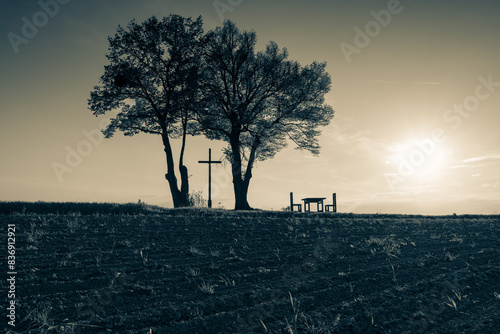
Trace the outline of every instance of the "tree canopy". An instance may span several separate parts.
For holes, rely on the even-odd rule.
[[[203,94],[203,108],[198,110],[198,120],[207,138],[223,140],[229,143],[226,153],[232,164],[232,169],[236,209],[250,209],[247,199],[248,186],[251,178],[254,162],[271,158],[291,140],[297,145],[297,149],[305,149],[314,154],[319,154],[318,137],[320,133],[317,127],[328,125],[334,114],[333,108],[325,104],[324,96],[330,90],[331,82],[329,74],[325,71],[326,63],[313,63],[307,66],[301,66],[298,62],[289,60],[287,50],[279,48],[276,43],[270,42],[263,51],[256,52],[255,47],[257,40],[255,32],[241,31],[230,21],[226,21],[223,27],[219,27],[207,34],[204,43],[204,64],[202,80]]]
[[[109,46],[107,57],[109,64],[105,66],[104,73],[100,79],[100,84],[93,89],[88,105],[96,116],[114,110],[120,111],[103,132],[109,138],[118,130],[130,137],[138,133],[156,134],[161,136],[166,156],[167,168],[167,178],[173,198],[174,206],[182,206],[187,204],[189,190],[187,169],[184,165],[183,160],[187,134],[200,98],[198,84],[201,65],[201,38],[203,34],[201,17],[194,21],[177,15],[171,15],[160,20],[152,17],[141,24],[131,21],[126,28],[119,27],[115,36],[108,38]],[[182,184],[179,191],[175,174],[175,168],[170,139],[182,137],[182,145],[179,160],[179,166]]]
[[[98,86],[94,87],[89,100],[89,106],[95,116],[114,110],[120,111],[103,132],[109,138],[118,130],[130,137],[138,133],[156,134],[161,136],[166,158],[167,172],[165,176],[169,183],[175,207],[189,205],[189,188],[187,168],[183,162],[187,134],[203,133],[207,138],[226,141],[228,145],[225,152],[231,163],[235,198],[235,209],[250,209],[247,199],[248,189],[255,161],[272,158],[291,141],[300,149],[319,155],[319,127],[328,125],[335,113],[325,102],[325,94],[330,90],[331,82],[330,76],[326,71],[326,63],[315,62],[305,66],[289,59],[287,50],[270,41],[263,51],[254,51],[257,41],[256,32],[240,31],[231,20],[204,35],[201,17],[194,21],[177,15],[171,15],[160,20],[152,17],[141,24],[131,21],[126,28],[119,27],[115,36],[109,38],[108,61]],[[181,177],[181,189],[178,188],[171,142],[172,138],[182,138],[178,167]]]

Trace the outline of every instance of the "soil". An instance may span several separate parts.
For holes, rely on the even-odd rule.
[[[265,212],[212,214],[208,211],[187,212],[174,215],[147,215],[11,214],[2,216],[2,235],[7,236],[7,224],[16,224],[17,313],[16,328],[3,324],[5,332],[24,333],[500,333],[500,216],[443,216],[439,217],[384,215],[314,214],[279,215]]]

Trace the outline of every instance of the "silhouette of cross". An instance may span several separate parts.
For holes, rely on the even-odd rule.
[[[221,162],[222,161],[217,161],[211,160],[211,149],[209,149],[209,160],[207,161],[197,161],[200,163],[207,163],[209,167],[209,174],[208,193],[208,208],[212,208],[211,191],[211,165],[215,163],[216,164],[220,164]]]

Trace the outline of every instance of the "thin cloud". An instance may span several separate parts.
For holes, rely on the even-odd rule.
[[[368,79],[367,82],[382,84],[396,84],[401,85],[399,84],[418,85],[443,85],[443,83],[442,82],[428,81],[420,81],[414,82],[398,81],[384,80],[372,79]]]
[[[500,154],[489,154],[491,155],[487,155],[476,157],[471,158],[463,160],[460,164],[452,166],[451,168],[454,169],[466,168],[477,167],[477,163],[484,162],[488,162],[485,164],[489,164],[496,163],[492,160],[495,160],[500,159]]]
[[[419,85],[443,85],[443,83],[441,82],[417,82],[414,84]]]
[[[493,183],[490,183],[482,184],[483,189],[484,188],[495,188],[500,187],[500,180],[497,180],[497,181]]]
[[[341,129],[335,126],[335,131],[329,134],[329,138],[335,143],[340,144],[344,148],[346,153],[353,155],[360,156],[380,158],[382,155],[387,153],[387,146],[371,137],[371,132],[366,130],[362,131],[350,132]]]
[[[491,160],[500,159],[500,154],[495,154],[497,155],[488,155],[477,157],[471,158],[464,160],[463,159],[463,163],[479,162],[480,161]]]

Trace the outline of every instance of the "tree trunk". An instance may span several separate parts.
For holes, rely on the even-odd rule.
[[[189,179],[188,170],[184,165],[183,161],[186,143],[187,129],[187,114],[186,112],[183,122],[183,126],[182,143],[180,152],[179,163],[179,168],[181,180],[181,187],[180,191],[181,201],[181,206],[189,206],[189,182],[188,177]]]
[[[174,206],[174,208],[182,207],[182,200],[181,193],[177,186],[177,180],[174,173],[168,173],[164,175],[166,176],[165,177],[169,183],[169,185],[171,193]]]
[[[185,206],[188,202],[184,202],[182,196],[181,192],[178,187],[177,180],[175,173],[175,169],[172,151],[168,135],[168,134],[165,130],[162,135],[162,140],[164,145],[164,149],[166,156],[167,168],[167,172],[165,175],[165,177],[169,183],[171,193],[174,206],[174,208]]]
[[[180,169],[181,183],[180,195],[181,197],[181,205],[179,206],[188,206],[189,204],[189,187],[188,174],[188,170],[186,166],[182,165],[178,168]]]
[[[231,135],[230,142],[233,158],[231,162],[232,164],[232,169],[233,183],[235,198],[235,210],[250,210],[252,209],[249,204],[247,198],[249,180],[244,180],[242,176],[242,162],[240,152],[240,146],[239,133],[234,131]]]
[[[235,181],[233,177],[233,182],[235,197],[235,210],[252,210],[247,200],[248,188],[249,183],[245,181],[240,179]]]

